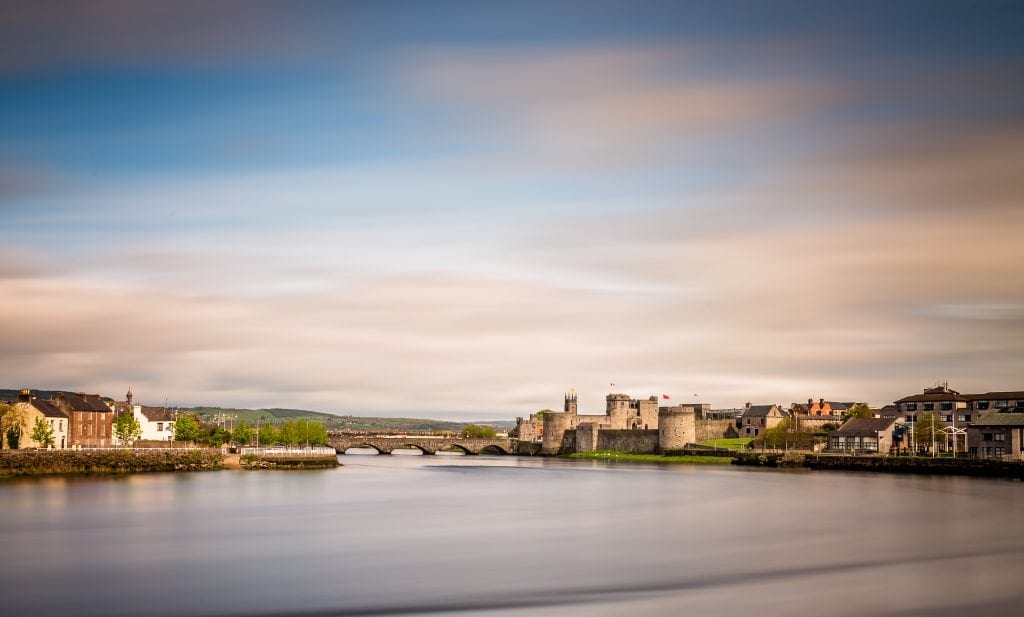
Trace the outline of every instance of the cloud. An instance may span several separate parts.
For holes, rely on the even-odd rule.
[[[46,0],[17,0],[0,4],[0,74],[94,65],[121,65],[208,66],[226,62],[238,64],[258,58],[264,63],[309,56],[314,50],[322,50],[329,37],[322,24],[306,12],[272,2],[229,0],[212,3],[188,1],[167,3],[144,0],[91,0],[69,3]]]
[[[515,156],[538,167],[619,169],[654,163],[670,165],[679,159],[698,160],[720,152],[718,140],[745,140],[787,126],[817,113],[847,96],[846,88],[837,81],[816,77],[769,78],[709,71],[709,49],[697,47],[657,47],[597,46],[574,48],[476,50],[428,48],[412,53],[397,66],[404,85],[439,110],[448,110],[456,124],[479,139],[501,138],[506,156]]]

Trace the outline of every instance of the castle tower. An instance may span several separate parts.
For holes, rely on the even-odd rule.
[[[542,448],[541,453],[549,455],[554,455],[559,454],[562,448],[562,442],[566,432],[575,429],[578,419],[574,405],[572,414],[568,412],[562,413],[549,412],[544,415],[544,426],[542,440]]]
[[[620,430],[628,428],[627,424],[630,402],[630,397],[625,394],[610,394],[606,396],[606,414],[609,418],[610,428],[616,430]]]
[[[126,395],[126,400],[128,408],[130,409],[132,408],[133,394],[130,386]]]
[[[565,394],[564,405],[564,412],[575,415],[578,413],[577,400],[577,396],[574,389]]]
[[[661,407],[658,411],[658,439],[660,452],[681,451],[687,443],[692,443],[696,441],[695,409],[690,404],[670,407]]]

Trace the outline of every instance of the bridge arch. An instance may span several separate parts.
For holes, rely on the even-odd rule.
[[[340,451],[341,454],[348,454],[349,450],[358,449],[371,449],[375,451],[375,454],[380,455],[387,454],[389,453],[374,444],[367,442],[359,444],[346,444],[343,448],[339,447],[335,447],[336,451]],[[354,453],[354,455],[361,455],[361,453]]]
[[[503,455],[507,455],[510,453],[498,445],[494,444],[489,444],[484,446],[480,449],[479,454],[486,455],[490,454]]]
[[[449,443],[438,450],[441,451],[452,452],[456,451],[460,452],[465,455],[471,455],[476,453],[465,446],[461,444],[457,443]]]
[[[417,450],[424,455],[430,455],[434,454],[434,451],[418,443],[407,442],[395,445],[391,452],[393,455],[396,450]]]

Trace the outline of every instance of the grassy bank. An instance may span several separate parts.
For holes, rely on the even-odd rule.
[[[718,448],[725,448],[737,451],[746,451],[748,446],[753,440],[753,438],[722,438],[706,440],[699,443],[702,445]]]
[[[617,451],[595,451],[591,452],[582,452],[564,455],[563,458],[586,460],[600,460],[620,462],[654,463],[663,464],[704,464],[727,465],[731,463],[731,458],[725,457],[690,455],[676,455],[670,456],[655,454],[640,454]]]
[[[205,471],[223,468],[223,458],[219,451],[207,449],[157,450],[149,449],[117,449],[113,450],[8,450],[0,452],[0,478],[8,477],[48,475],[79,475],[179,471]]]

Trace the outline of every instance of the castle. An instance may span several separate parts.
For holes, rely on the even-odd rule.
[[[607,395],[605,414],[579,415],[575,390],[565,393],[563,412],[545,412],[542,417],[535,413],[527,420],[517,418],[520,442],[542,440],[541,453],[549,455],[600,450],[617,450],[640,453],[655,453],[681,451],[687,444],[696,442],[696,415],[705,413],[709,406],[704,404],[693,404],[658,407],[658,397],[652,396],[647,399],[632,399],[626,394],[614,393]]]

